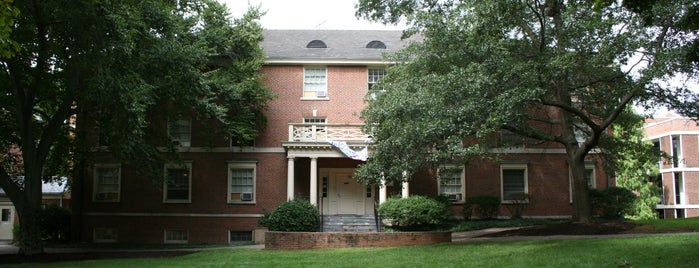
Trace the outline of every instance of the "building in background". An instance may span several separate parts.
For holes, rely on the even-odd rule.
[[[667,115],[646,120],[644,127],[644,133],[647,139],[652,141],[657,149],[665,153],[669,158],[659,159],[660,174],[657,182],[662,189],[661,196],[661,201],[657,206],[661,218],[676,218],[699,217],[699,126],[697,122],[670,112]]]
[[[141,177],[133,167],[122,163],[105,152],[96,155],[87,170],[82,193],[81,234],[83,240],[99,242],[176,243],[223,243],[254,240],[261,241],[263,229],[258,222],[262,215],[288,199],[303,198],[316,205],[322,215],[352,215],[373,217],[376,204],[391,196],[406,196],[416,194],[430,196],[444,195],[451,201],[454,212],[459,217],[466,198],[479,195],[499,196],[504,204],[519,202],[511,197],[523,192],[528,195],[523,216],[568,218],[572,215],[570,174],[563,147],[546,143],[527,144],[521,143],[503,149],[500,162],[478,161],[443,166],[440,180],[434,179],[435,172],[427,170],[412,177],[409,183],[377,187],[360,184],[354,177],[354,170],[363,162],[348,157],[347,152],[371,149],[371,140],[361,129],[363,122],[360,113],[371,99],[381,93],[372,86],[384,76],[392,63],[384,60],[383,55],[401,49],[414,39],[402,40],[400,31],[298,30],[267,30],[262,45],[266,54],[265,66],[261,69],[266,85],[278,96],[269,103],[267,127],[253,143],[242,143],[232,139],[208,140],[202,132],[202,125],[216,123],[186,118],[162,123],[162,130],[178,145],[183,164],[162,166],[165,176],[162,185]],[[603,166],[591,154],[587,167],[590,186],[603,188],[614,183],[604,173]],[[331,140],[347,146],[344,151],[332,145]],[[500,214],[508,218],[508,210],[501,208]],[[519,138],[503,134],[514,141]]]

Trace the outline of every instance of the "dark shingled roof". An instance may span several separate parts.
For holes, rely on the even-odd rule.
[[[265,39],[261,45],[266,54],[267,60],[372,60],[381,61],[383,53],[393,53],[405,47],[413,38],[406,40],[401,40],[402,31],[351,30],[264,30]],[[327,48],[307,48],[307,45],[314,40],[322,40],[327,46]],[[386,47],[385,49],[377,48],[367,48],[367,44],[373,41],[380,41],[384,43]]]

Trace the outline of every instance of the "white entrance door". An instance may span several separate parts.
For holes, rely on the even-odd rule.
[[[13,240],[13,233],[12,233],[14,217],[14,208],[11,206],[0,206],[0,240]]]
[[[336,214],[352,214],[363,215],[365,214],[364,203],[364,195],[365,187],[357,182],[352,172],[342,172],[336,173],[332,176],[332,182],[335,187]]]

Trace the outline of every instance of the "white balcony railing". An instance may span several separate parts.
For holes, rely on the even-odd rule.
[[[362,124],[293,124],[293,123],[289,125],[289,141],[320,142],[326,142],[332,140],[337,141],[369,142],[369,137],[361,130]]]

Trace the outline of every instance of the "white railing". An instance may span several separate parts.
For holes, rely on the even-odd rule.
[[[323,142],[332,140],[335,141],[340,141],[369,142],[369,137],[361,130],[362,124],[295,124],[289,124],[289,141]]]

